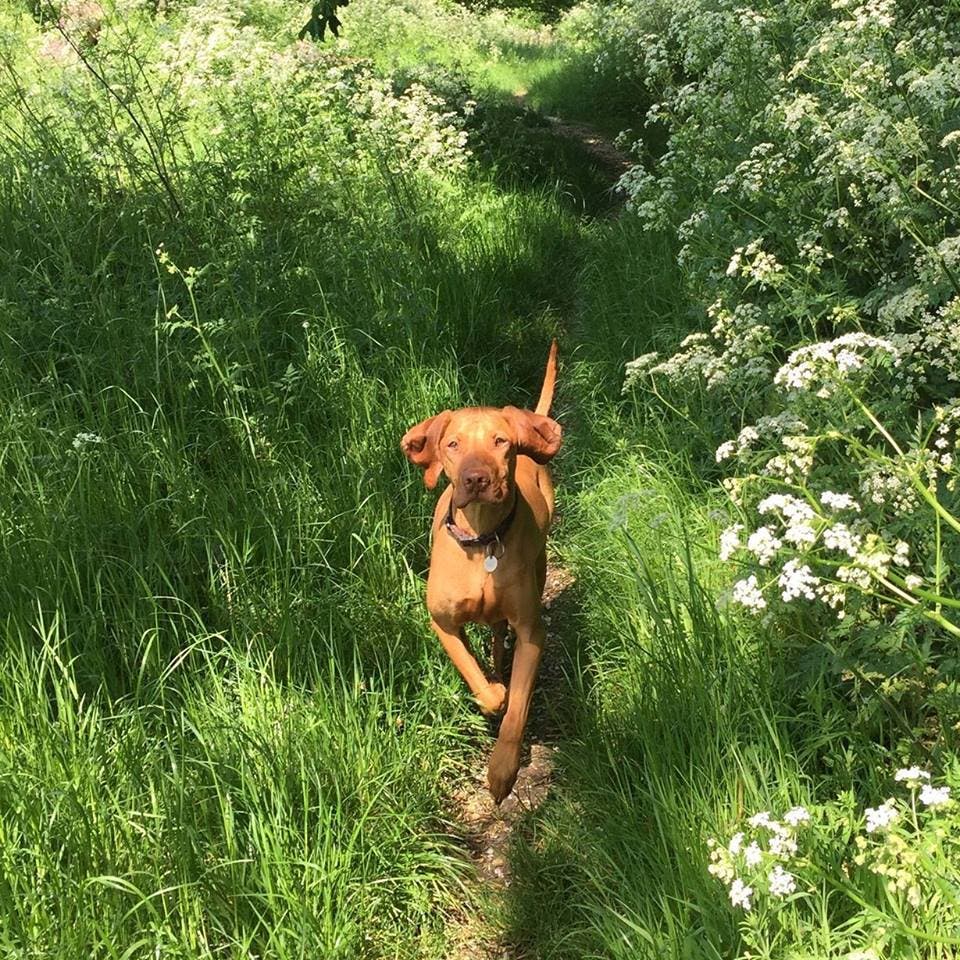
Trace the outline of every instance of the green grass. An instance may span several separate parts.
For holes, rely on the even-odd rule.
[[[406,82],[463,83],[477,100],[474,161],[466,173],[400,172],[388,144],[372,148],[350,124],[318,109],[314,90],[238,95],[226,138],[200,149],[204,116],[177,127],[147,98],[140,117],[172,173],[166,184],[103,90],[91,82],[80,119],[47,91],[48,120],[9,96],[0,107],[11,131],[0,153],[0,624],[0,950],[12,957],[441,957],[448,914],[470,897],[465,854],[445,811],[450,784],[487,741],[486,728],[429,632],[421,596],[432,498],[398,452],[398,439],[411,423],[448,406],[526,402],[538,392],[547,343],[558,333],[563,361],[556,409],[567,434],[557,466],[562,519],[553,549],[577,573],[580,610],[561,644],[569,680],[557,713],[564,736],[553,793],[519,840],[504,914],[510,938],[538,957],[732,957],[739,939],[721,888],[705,872],[704,840],[754,810],[855,790],[871,798],[879,788],[871,772],[902,735],[887,715],[847,692],[813,622],[772,630],[736,614],[722,601],[732,577],[713,547],[725,519],[712,450],[740,424],[705,396],[620,396],[624,361],[652,349],[667,349],[691,330],[670,240],[642,233],[633,220],[583,217],[609,210],[605,176],[576,145],[558,144],[540,117],[512,101],[521,86],[530,105],[612,130],[646,109],[635,90],[609,91],[584,56],[507,20],[429,4],[354,3],[351,48]],[[291,12],[267,2],[243,7],[244,24],[281,40]],[[121,138],[124,168],[106,173],[90,159],[97,139]],[[130,85],[145,97],[129,51]],[[22,49],[5,55],[28,73]]]
[[[183,165],[173,183],[183,216],[170,216],[168,192],[131,152],[122,187],[109,194],[85,167],[84,140],[99,121],[109,131],[108,99],[95,85],[88,91],[91,128],[59,127],[60,152],[9,102],[7,117],[25,136],[2,156],[0,266],[0,435],[0,607],[3,629],[0,701],[0,949],[12,956],[86,957],[427,957],[442,954],[447,913],[462,904],[466,857],[445,812],[445,796],[487,730],[428,631],[421,593],[432,499],[399,453],[398,439],[410,424],[447,405],[522,402],[538,389],[548,340],[575,295],[563,265],[572,257],[577,225],[548,191],[503,189],[486,178],[434,178],[371,167],[330,178],[320,204],[307,201],[298,173],[337,146],[289,138],[284,112],[238,123],[221,164]],[[149,105],[143,114],[167,157],[189,158],[188,132],[163,127]]]

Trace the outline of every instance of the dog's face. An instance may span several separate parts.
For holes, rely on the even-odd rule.
[[[540,463],[546,463],[559,451],[561,443],[561,426],[551,418],[513,407],[499,408],[467,408],[455,411],[445,411],[414,426],[402,438],[401,447],[408,459],[425,470],[424,481],[427,488],[434,489],[441,472],[445,473],[452,485],[454,506],[461,508],[472,502],[500,503],[508,501],[512,490],[517,456],[522,453]]]

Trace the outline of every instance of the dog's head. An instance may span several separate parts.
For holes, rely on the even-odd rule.
[[[442,471],[453,485],[454,506],[461,508],[476,500],[489,503],[507,502],[512,489],[517,455],[525,455],[542,464],[553,458],[561,446],[561,426],[551,418],[513,407],[498,408],[466,408],[455,411],[445,411],[414,426],[402,437],[401,448],[410,461],[425,470],[424,481],[429,490],[434,488]]]

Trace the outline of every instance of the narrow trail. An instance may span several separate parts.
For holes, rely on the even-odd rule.
[[[562,738],[562,704],[570,694],[564,671],[576,627],[575,577],[568,569],[549,561],[543,599],[547,639],[525,738],[526,753],[515,788],[498,809],[486,788],[486,765],[489,744],[475,756],[466,777],[453,788],[449,798],[449,812],[458,840],[463,843],[476,869],[468,882],[466,900],[449,921],[447,960],[525,960],[534,957],[510,941],[501,916],[504,901],[511,883],[510,849],[518,832],[529,830],[533,816],[549,795],[554,775],[554,757]],[[551,135],[572,142],[604,175],[613,189],[620,176],[636,162],[608,139],[587,125],[564,122],[561,118],[544,115]],[[514,92],[515,100],[527,109],[523,89]],[[623,203],[606,215],[618,216]]]
[[[513,791],[498,808],[486,788],[486,752],[475,757],[467,776],[450,795],[450,812],[476,869],[469,900],[451,920],[449,960],[520,960],[524,956],[506,937],[496,916],[478,913],[478,909],[496,905],[511,884],[509,850],[515,833],[548,796],[554,772],[554,756],[561,734],[549,704],[566,694],[566,686],[557,649],[566,630],[571,629],[572,599],[569,589],[574,583],[573,575],[562,567],[549,564],[543,600],[547,639],[527,731],[528,751]]]
[[[637,161],[610,140],[589,125],[569,122],[555,115],[539,114],[549,125],[550,133],[554,136],[576,144],[582,151],[608,178],[613,186]],[[531,109],[527,102],[527,91],[523,88],[519,88],[512,93],[515,102],[526,109]]]

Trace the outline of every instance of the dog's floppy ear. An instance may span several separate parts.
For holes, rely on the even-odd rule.
[[[504,407],[503,412],[513,423],[517,431],[518,445],[518,453],[526,455],[538,463],[545,464],[555,456],[561,447],[562,431],[561,425],[551,418],[526,410],[513,407]]]
[[[439,451],[439,442],[452,415],[451,410],[446,410],[408,429],[401,441],[401,449],[410,462],[425,470],[424,479],[425,486],[429,489],[435,489],[442,467]]]

